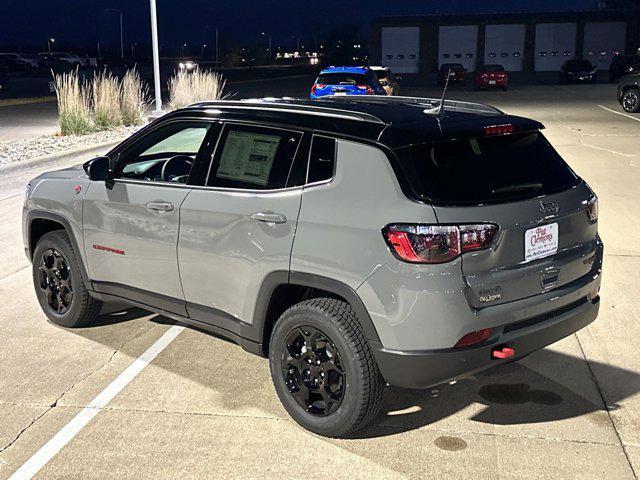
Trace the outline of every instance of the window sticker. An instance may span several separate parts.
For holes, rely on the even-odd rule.
[[[266,186],[268,182],[273,163],[281,138],[280,136],[259,134],[247,132],[230,131],[221,155],[220,162],[216,175],[217,177]]]

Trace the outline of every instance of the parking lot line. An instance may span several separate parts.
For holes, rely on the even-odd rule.
[[[173,325],[150,347],[100,393],[69,422],[60,430],[9,478],[9,480],[23,480],[30,479],[36,474],[67,444],[119,393],[184,330],[185,326]]]
[[[604,106],[600,105],[598,105],[599,107],[612,113],[626,117],[636,121],[640,121],[640,119],[639,117],[635,117],[631,115],[625,113],[619,112]]]

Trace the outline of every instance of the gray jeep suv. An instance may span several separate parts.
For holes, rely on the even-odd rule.
[[[123,301],[231,339],[249,352],[269,358],[273,382],[284,407],[300,425],[322,435],[346,438],[375,419],[385,384],[411,388],[425,388],[524,357],[583,328],[597,317],[603,247],[597,232],[597,198],[586,183],[571,170],[541,133],[541,123],[477,104],[426,99],[395,97],[312,100],[223,101],[200,103],[161,117],[104,156],[80,166],[42,175],[30,182],[24,207],[24,239],[39,302],[51,322],[67,327],[87,325],[98,315],[102,302]]]

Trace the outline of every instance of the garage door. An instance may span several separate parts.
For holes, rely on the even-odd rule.
[[[419,73],[420,37],[420,27],[384,27],[381,32],[382,56],[382,64],[389,67],[396,73]]]
[[[600,69],[608,69],[612,60],[613,56],[624,52],[626,32],[626,22],[600,22],[596,23],[586,23],[584,35],[584,49],[583,54],[584,58],[589,60]]]
[[[557,71],[565,61],[576,57],[575,53],[577,26],[575,23],[550,23],[545,24],[536,24],[535,53],[535,71]]]
[[[525,24],[505,24],[503,25],[487,25],[485,31],[485,47],[484,64],[501,64],[508,71],[523,71],[523,59],[525,31]]]
[[[475,24],[470,26],[441,26],[439,30],[439,48],[438,65],[439,67],[444,63],[461,63],[468,71],[475,71],[477,62],[478,28]]]

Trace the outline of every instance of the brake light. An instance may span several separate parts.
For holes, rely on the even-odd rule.
[[[454,348],[461,348],[470,346],[482,343],[488,339],[491,335],[493,330],[492,328],[484,329],[472,332],[464,336],[455,344]]]
[[[493,135],[499,135],[511,133],[514,131],[514,126],[511,124],[502,124],[500,125],[493,125],[484,127],[484,132],[486,136]]]
[[[590,223],[596,223],[598,219],[598,200],[597,196],[593,196],[590,200],[587,205],[587,210],[586,210],[589,220]]]
[[[316,90],[321,89],[323,89],[327,86],[324,84],[314,84],[311,89],[311,93],[314,94],[315,94]]]
[[[383,231],[383,235],[392,252],[400,260],[411,263],[437,264],[450,261],[465,253],[486,248],[490,245],[498,230],[498,226],[491,224],[479,224],[477,225],[448,226],[438,225],[389,225]]]

